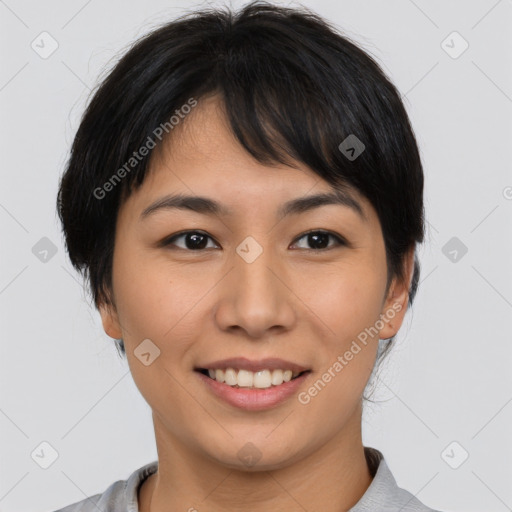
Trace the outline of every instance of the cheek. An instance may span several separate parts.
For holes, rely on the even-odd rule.
[[[178,270],[161,261],[154,261],[147,257],[126,254],[123,260],[119,259],[116,269],[115,282],[117,309],[123,331],[128,363],[134,380],[141,393],[155,411],[165,411],[171,403],[184,418],[190,405],[190,396],[184,392],[181,384],[175,377],[188,366],[189,353],[193,346],[198,334],[198,327],[204,319],[197,318],[201,308],[195,306],[207,288],[199,279],[184,278]],[[153,346],[147,344],[151,359],[158,354],[148,365],[137,357],[139,344],[148,338],[155,344],[159,351],[152,352]]]
[[[210,283],[207,275],[203,276],[188,272],[181,267],[171,264],[163,258],[152,258],[146,253],[142,254],[132,253],[116,262],[115,287],[119,318],[130,339],[126,341],[134,347],[144,339],[149,338],[164,352],[166,361],[178,360],[197,335],[198,326],[207,319],[197,317],[204,313],[201,307],[200,300],[209,288],[214,285],[214,280]],[[166,351],[168,347],[172,347],[172,351]]]
[[[356,406],[372,371],[378,346],[378,336],[373,327],[381,312],[381,303],[385,285],[385,277],[379,273],[379,269],[361,262],[330,272],[318,273],[312,281],[308,281],[308,298],[307,305],[319,316],[322,325],[327,325],[328,329],[323,331],[326,335],[321,337],[322,355],[315,388],[311,390],[312,394],[319,397],[313,400],[312,410],[318,408],[319,415],[323,407],[332,407],[340,413],[350,411]]]
[[[379,318],[382,292],[382,280],[379,275],[369,271],[359,272],[354,268],[344,275],[331,276],[316,282],[324,286],[311,288],[309,305],[329,328],[328,336],[322,336],[319,342],[322,346],[320,363],[317,373],[299,402],[305,406],[310,418],[326,416],[326,410],[328,419],[326,428],[336,428],[346,423],[360,403],[361,397],[372,371],[375,361],[379,338],[371,328]],[[311,428],[319,428],[312,423]]]
[[[114,267],[114,282],[116,294],[116,302],[120,320],[128,336],[135,338],[149,338],[156,337],[164,327],[161,323],[163,322],[162,311],[165,305],[162,295],[172,284],[167,283],[167,277],[157,272],[155,268],[150,265],[145,265],[143,260],[132,255],[126,253],[116,261]],[[167,308],[169,312],[173,311],[172,305],[168,303]],[[120,247],[120,254],[123,249]],[[133,338],[132,342],[137,341]]]
[[[331,272],[318,273],[304,284],[305,303],[312,309],[327,326],[331,335],[340,343],[339,349],[343,348],[347,341],[356,337],[364,329],[375,322],[379,317],[384,286],[382,276],[371,266],[359,266],[353,265]]]

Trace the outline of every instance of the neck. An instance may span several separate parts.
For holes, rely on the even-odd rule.
[[[288,512],[317,509],[320,495],[323,512],[337,512],[350,509],[357,503],[370,485],[372,478],[366,460],[360,432],[360,417],[334,438],[301,459],[285,467],[270,470],[250,471],[226,467],[202,454],[189,449],[169,433],[154,415],[155,429],[159,459],[158,471],[149,477],[139,489],[139,512],[169,512],[176,510],[210,512],[222,512],[244,508],[256,512],[267,512],[270,508]]]

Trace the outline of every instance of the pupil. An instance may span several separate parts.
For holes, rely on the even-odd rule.
[[[186,244],[188,249],[201,249],[205,247],[206,245],[205,241],[206,237],[203,235],[196,233],[192,233],[194,234],[187,234],[186,237]],[[202,238],[202,244],[201,242],[197,243],[197,238]],[[196,241],[191,244],[187,243],[191,240],[192,240]]]
[[[324,248],[328,246],[328,237],[329,235],[325,233],[315,233],[317,234],[312,234],[308,235],[308,241],[313,247],[314,248],[320,248],[320,249]],[[319,238],[325,242],[327,243],[322,243],[322,241],[318,242]]]

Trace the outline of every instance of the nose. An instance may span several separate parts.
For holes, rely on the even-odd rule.
[[[296,312],[293,306],[295,297],[286,274],[284,266],[269,250],[264,250],[255,260],[246,259],[238,253],[232,255],[233,267],[221,284],[219,299],[215,309],[215,319],[219,328],[225,331],[244,331],[246,336],[254,339],[263,337],[270,332],[274,333],[291,329],[296,321]]]

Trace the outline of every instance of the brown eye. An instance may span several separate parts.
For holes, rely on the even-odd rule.
[[[297,240],[305,239],[307,244],[311,247],[302,247],[308,250],[324,250],[329,249],[334,247],[329,245],[329,238],[336,240],[334,246],[346,245],[345,241],[339,236],[327,231],[319,230],[307,232],[299,238]]]
[[[191,251],[200,251],[205,249],[218,248],[219,246],[215,243],[208,245],[208,241],[213,241],[212,237],[200,231],[185,231],[166,238],[161,244],[162,247],[176,248]],[[333,233],[322,230],[314,230],[304,234],[296,240],[295,244],[299,241],[305,239],[307,247],[298,247],[306,250],[321,251],[331,249],[337,246],[347,245],[344,239]],[[334,244],[329,242],[334,241]]]
[[[206,248],[213,248],[207,246],[208,240],[213,240],[210,236],[198,231],[187,231],[176,235],[174,235],[164,240],[165,241],[161,244],[165,247],[174,245],[180,249],[187,250],[195,251],[202,250]],[[179,240],[183,240],[182,244],[185,246],[179,246],[175,243]]]

